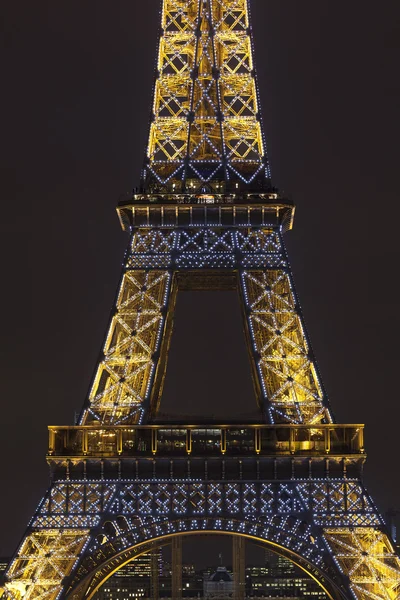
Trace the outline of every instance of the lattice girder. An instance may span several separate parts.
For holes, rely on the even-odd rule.
[[[103,350],[104,357],[99,363],[89,396],[89,405],[83,415],[83,423],[95,421],[111,424],[128,423],[139,423],[143,416],[144,409],[151,390],[152,379],[156,362],[154,356],[158,351],[165,318],[165,311],[170,285],[170,273],[163,271],[150,271],[137,270],[124,272],[115,308]],[[139,248],[142,240],[136,240]]]
[[[348,529],[344,528],[324,530],[324,536],[336,560],[345,574],[350,578],[351,588],[355,597],[361,600],[379,599],[394,600],[400,598],[400,559],[396,555],[392,544],[386,535],[378,529],[364,528]]]
[[[223,283],[224,277],[231,276],[236,280],[247,322],[247,341],[251,357],[258,404],[268,422],[275,423],[312,424],[332,422],[316,365],[311,352],[303,320],[293,286],[291,274],[280,231],[276,229],[236,227],[230,228],[208,226],[172,229],[164,227],[138,228],[134,230],[126,257],[124,272],[114,312],[103,349],[104,358],[100,361],[81,423],[97,422],[110,425],[142,423],[150,415],[154,416],[159,404],[161,383],[166,367],[166,350],[171,333],[170,325],[177,285],[176,277],[188,271],[201,275],[203,271],[217,271],[212,284]]]
[[[400,563],[387,536],[382,530],[383,524],[362,484],[358,480],[335,479],[331,480],[273,481],[215,481],[201,482],[186,480],[165,481],[139,480],[109,481],[55,481],[40,505],[31,525],[31,529],[19,549],[8,570],[6,587],[0,591],[1,598],[54,600],[59,597],[82,600],[80,585],[99,584],[97,577],[105,577],[109,562],[115,568],[116,557],[146,542],[153,542],[166,536],[206,531],[236,533],[280,547],[281,551],[305,567],[319,573],[321,583],[328,579],[349,598],[351,593],[357,600],[378,599],[393,600],[398,597],[400,582]],[[349,578],[351,588],[346,588],[346,580],[341,574]]]
[[[16,557],[12,562],[7,573],[7,581],[4,591],[9,592],[9,597],[18,600],[55,600],[60,597],[63,590],[65,578],[69,576],[78,561],[79,555],[83,552],[89,541],[89,530],[73,529],[42,529],[33,531],[25,537]],[[2,598],[8,598],[6,593]]]
[[[247,0],[164,0],[163,5],[156,80],[153,102],[153,116],[150,129],[144,180],[145,186],[153,183],[185,188],[188,180],[196,179],[201,183],[216,181],[239,181],[246,185],[261,177],[262,185],[269,187],[269,171],[259,112],[252,52],[252,36],[250,28]]]
[[[360,426],[331,426],[333,420],[306,332],[281,234],[291,228],[295,207],[272,189],[258,100],[248,0],[163,0],[155,85],[148,144],[140,191],[118,205],[121,224],[131,235],[118,294],[91,388],[77,428],[51,428],[49,457],[53,479],[6,574],[6,584],[0,588],[0,600],[86,600],[113,570],[140,552],[172,536],[201,532],[228,533],[267,543],[309,571],[333,597],[345,600],[400,600],[400,563],[382,520],[359,478],[365,453]],[[263,420],[278,427],[253,427],[250,449],[243,446],[243,456],[229,454],[229,426],[221,426],[217,455],[206,456],[202,478],[192,479],[199,462],[192,454],[192,427],[184,433],[186,455],[167,462],[158,451],[158,428],[139,426],[157,416],[170,340],[175,294],[180,289],[237,289],[240,297],[257,399]],[[229,480],[225,473],[237,473]]]
[[[305,333],[300,310],[297,304],[289,272],[280,269],[261,271],[245,271],[242,275],[242,282],[246,304],[249,314],[249,325],[254,345],[259,358],[257,366],[264,394],[269,404],[271,422],[311,423],[330,422],[330,416],[325,404],[323,392]]]

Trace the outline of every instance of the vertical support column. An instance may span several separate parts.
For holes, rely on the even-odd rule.
[[[173,600],[182,600],[182,536],[172,538],[172,596]]]
[[[164,375],[166,355],[171,328],[173,301],[171,294],[172,274],[161,264],[165,257],[149,256],[148,253],[155,251],[160,247],[172,250],[174,237],[174,233],[165,236],[155,230],[147,234],[145,243],[139,232],[134,232],[127,254],[122,278],[116,302],[103,349],[103,355],[97,366],[89,397],[81,415],[79,423],[85,426],[95,419],[105,425],[116,425],[121,422],[139,423],[157,412],[159,400],[159,389]],[[161,268],[154,268],[149,264],[149,260],[157,261],[159,257]],[[118,367],[124,363],[124,373],[122,378]],[[139,360],[141,369],[136,368]]]
[[[151,600],[159,600],[159,554],[160,550],[152,550],[151,557]]]
[[[256,244],[262,249],[265,262],[263,270],[251,266],[248,259],[245,270],[240,267],[240,280],[241,296],[244,308],[245,326],[253,374],[259,406],[268,423],[315,424],[332,421],[322,384],[319,378],[318,369],[313,359],[302,315],[298,303],[288,261],[280,232],[276,229],[264,229],[258,232],[250,231],[247,243]],[[240,241],[236,249],[240,251],[247,247]],[[270,248],[274,248],[274,259],[269,256]],[[275,360],[278,355],[282,360]]]
[[[240,536],[233,536],[233,562],[232,560],[233,568],[234,592],[233,596],[234,600],[245,600],[245,539]]]

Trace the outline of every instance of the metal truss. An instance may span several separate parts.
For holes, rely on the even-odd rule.
[[[76,564],[79,556],[85,549],[89,541],[89,530],[73,529],[66,530],[54,529],[45,529],[41,530],[35,530],[26,536],[18,552],[18,556],[11,564],[8,571],[8,582],[4,589],[0,589],[0,598],[7,600],[18,600],[22,598],[26,600],[54,600],[59,597],[63,591],[65,578],[69,576]]]
[[[334,479],[329,481],[319,480],[237,482],[221,481],[206,482],[190,480],[147,480],[55,482],[40,505],[31,523],[30,532],[23,542],[9,568],[6,587],[0,594],[0,598],[54,600],[59,597],[82,599],[84,591],[96,588],[118,562],[126,560],[127,551],[134,553],[146,543],[174,535],[208,531],[238,534],[273,545],[318,577],[323,586],[326,578],[346,595],[346,575],[355,599],[375,598],[396,599],[400,590],[400,562],[388,538],[381,530],[383,524],[362,484],[358,480]]]
[[[121,281],[109,328],[88,397],[77,427],[51,429],[49,459],[54,480],[34,516],[0,587],[0,600],[87,600],[111,573],[136,556],[175,536],[211,532],[245,536],[273,547],[308,571],[333,598],[364,600],[400,600],[400,563],[382,521],[360,480],[365,451],[359,426],[331,427],[333,420],[307,335],[281,234],[292,227],[294,205],[271,188],[257,93],[248,0],[163,0],[161,31],[148,147],[140,192],[120,202],[118,209],[122,227],[132,232]],[[158,432],[150,425],[149,444],[135,445],[135,425],[147,424],[157,415],[166,365],[177,289],[237,289],[241,300],[253,377],[263,423],[277,424],[288,432],[283,446],[273,426],[265,441],[256,426],[253,445],[237,457],[237,480],[225,480],[225,457],[229,427],[221,425],[219,452],[209,460],[221,468],[213,480],[206,456],[190,456],[192,449],[190,423],[183,455],[174,471],[173,461],[157,456]],[[193,477],[200,462],[205,467],[198,480]],[[170,474],[169,478],[157,478],[157,472]]]
[[[165,320],[165,311],[169,294],[171,275],[165,271],[159,271],[129,270],[124,273],[116,303],[115,309],[104,345],[102,358],[96,372],[89,396],[89,404],[82,417],[84,423],[95,422],[112,424],[131,423],[140,423],[150,391],[156,362],[155,356],[158,351]]]
[[[335,558],[336,562],[351,582],[350,586],[354,596],[363,600],[383,598],[390,600],[398,599],[400,595],[400,559],[394,553],[393,546],[384,533],[377,529],[363,528],[355,529],[325,529],[324,536],[326,541]]]
[[[166,325],[174,307],[172,286],[176,284],[175,276],[186,272],[202,274],[214,271],[213,284],[222,285],[227,276],[237,278],[247,323],[249,345],[260,408],[270,423],[315,424],[333,422],[307,337],[303,320],[295,292],[281,234],[278,229],[262,229],[208,227],[187,229],[151,228],[138,229],[134,231],[127,256],[125,269],[113,316],[103,349],[103,357],[99,364],[81,423],[95,422],[110,425],[141,423],[149,411],[153,416],[158,406],[160,385],[154,379],[163,380],[166,358],[162,356],[171,332]],[[200,285],[208,287],[207,279]]]
[[[248,0],[163,0],[161,30],[153,104],[153,109],[144,179],[145,185],[151,182],[185,189],[211,182],[213,191],[221,191],[225,182],[232,180],[247,184],[260,180],[262,184],[269,179],[269,169],[266,157],[258,103],[248,5]]]
[[[327,408],[322,387],[306,335],[299,306],[297,302],[289,270],[246,271],[241,274],[242,286],[251,334],[257,359],[257,368],[269,414],[272,423],[280,422],[312,424],[331,421],[331,416]]]

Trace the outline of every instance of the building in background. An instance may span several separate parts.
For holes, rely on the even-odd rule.
[[[204,600],[225,600],[233,597],[234,585],[232,573],[227,570],[226,567],[220,566],[210,574],[205,574],[203,587],[204,591]]]
[[[265,555],[265,566],[248,566],[246,569],[246,592],[249,597],[274,598],[308,598],[318,600],[327,600],[327,596],[317,582],[310,578],[307,574],[288,559],[282,556],[266,550]]]
[[[265,551],[265,565],[248,565],[245,570],[246,576],[246,598],[271,598],[281,600],[295,598],[307,600],[327,600],[327,596],[319,585],[303,571],[288,559],[267,550]],[[95,600],[154,600],[154,591],[157,589],[157,599],[166,600],[172,598],[171,582],[171,564],[163,560],[162,551],[157,550],[157,588],[153,586],[151,581],[153,560],[151,554],[144,554],[121,569],[116,574],[109,578],[100,590],[95,594]],[[231,567],[213,566],[197,571],[194,564],[182,564],[182,597],[209,600],[228,600],[233,598],[233,577]]]
[[[135,600],[151,598],[152,588],[152,569],[154,568],[153,553],[147,553],[140,556],[117,571],[113,576],[109,578],[94,596],[94,600]],[[155,550],[156,555],[156,571],[158,579],[163,576],[163,571],[162,548]]]
[[[190,577],[195,575],[196,574],[195,565],[192,563],[182,563],[182,573],[184,577],[186,576]],[[167,577],[171,576],[172,568],[171,563],[166,561],[163,561],[162,576]]]

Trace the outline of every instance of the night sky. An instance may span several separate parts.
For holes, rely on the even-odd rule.
[[[137,186],[147,134],[158,21],[158,1],[120,0],[3,0],[0,7],[1,81],[1,288],[1,430],[0,555],[12,554],[49,481],[46,463],[47,424],[72,424],[86,394],[105,331],[119,276],[127,236],[121,232],[114,209],[119,195]],[[399,202],[400,10],[399,0],[252,0],[260,91],[274,184],[297,202],[295,229],[286,236],[299,296],[327,390],[338,422],[366,424],[367,467],[366,483],[381,511],[400,506],[399,441],[400,308],[398,291],[400,206]],[[185,294],[178,298],[176,325],[162,411],[238,415],[255,407],[236,298],[228,293]]]

